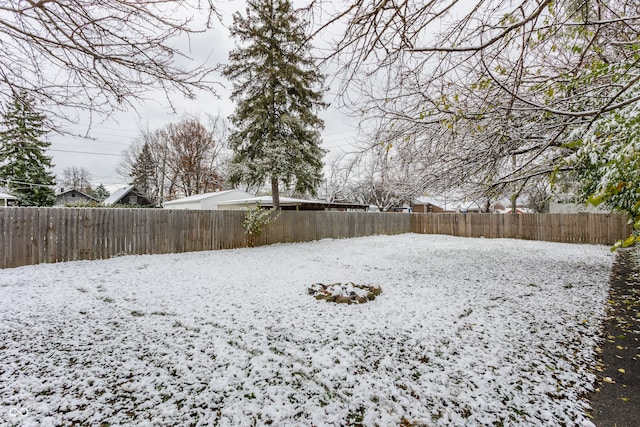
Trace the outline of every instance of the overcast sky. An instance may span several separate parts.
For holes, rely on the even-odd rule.
[[[111,191],[127,184],[126,180],[115,171],[122,158],[122,154],[139,135],[141,128],[157,129],[172,122],[176,122],[186,115],[198,115],[204,119],[207,113],[214,115],[218,113],[226,117],[233,113],[234,105],[229,99],[230,85],[223,77],[216,75],[215,79],[223,85],[216,89],[220,98],[202,92],[196,100],[188,100],[177,94],[173,95],[172,101],[176,107],[176,113],[172,112],[162,92],[149,93],[150,100],[144,103],[135,111],[117,113],[107,119],[100,117],[91,119],[87,113],[77,124],[68,125],[69,130],[79,135],[85,135],[91,123],[90,138],[67,136],[51,135],[50,140],[52,144],[48,154],[53,157],[54,173],[59,179],[64,169],[72,166],[83,167],[91,172],[93,185],[103,184]],[[228,30],[218,23],[214,28],[202,34],[192,35],[190,41],[191,55],[197,64],[205,62],[210,67],[227,62],[229,52],[233,47],[233,41],[230,37]],[[323,147],[334,152],[348,148],[353,140],[357,123],[332,106],[319,114],[325,121],[325,129],[323,133]],[[231,25],[231,13],[236,10],[244,10],[243,1],[216,2],[224,10],[223,21],[225,26]],[[324,101],[337,105],[330,90]]]

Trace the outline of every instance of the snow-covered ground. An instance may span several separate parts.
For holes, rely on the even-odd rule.
[[[589,425],[583,396],[592,386],[597,333],[604,313],[608,276],[613,258],[608,247],[510,240],[466,239],[445,236],[406,234],[196,253],[127,257],[24,267],[0,271],[0,424],[19,425],[232,425],[407,426]],[[306,290],[314,283],[348,282],[381,285],[383,294],[367,304],[347,305],[315,300]]]

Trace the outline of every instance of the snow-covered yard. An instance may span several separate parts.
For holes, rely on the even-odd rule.
[[[270,425],[442,425],[589,425],[583,396],[595,379],[588,369],[594,363],[598,329],[604,313],[608,276],[613,258],[608,247],[510,240],[467,239],[444,236],[407,234],[197,253],[128,257],[16,268],[0,271],[0,423],[12,425]],[[350,282],[381,285],[383,293],[372,302],[356,306],[315,300],[306,290],[311,283]]]

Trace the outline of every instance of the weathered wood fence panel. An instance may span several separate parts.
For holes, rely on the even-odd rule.
[[[376,234],[397,234],[411,232],[411,216],[406,214],[384,213],[349,212],[313,211],[282,211],[275,214],[276,220],[263,231],[255,240],[255,245],[264,245],[274,243],[281,243],[300,242],[331,238],[337,239],[342,238],[358,237]],[[243,234],[243,229],[239,228],[238,232]]]
[[[632,231],[624,216],[615,214],[592,214],[580,213],[578,214],[526,214],[510,215],[488,214],[412,214],[412,232],[428,234],[444,234],[465,237],[509,238],[574,243],[583,243],[613,245],[617,240],[627,237]]]
[[[199,211],[148,209],[29,208],[0,208],[0,269],[32,264],[79,260],[103,259],[125,254],[156,254],[236,248],[247,246],[249,241],[242,226],[245,213],[241,211]],[[252,237],[251,244],[258,245],[277,243],[300,242],[330,238],[346,238],[382,234],[396,234],[410,232],[429,234],[444,234],[467,237],[508,238],[611,245],[632,231],[623,216],[598,214],[538,214],[516,215],[481,214],[417,214],[307,211],[282,211],[273,215],[277,218],[260,235]]]

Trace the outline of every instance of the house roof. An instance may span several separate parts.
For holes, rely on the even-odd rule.
[[[421,205],[429,204],[448,211],[460,211],[473,210],[477,209],[481,210],[481,206],[477,202],[473,201],[462,200],[455,198],[448,198],[441,196],[420,196],[414,200],[413,204],[423,204]]]
[[[310,200],[285,197],[280,197],[280,206],[303,206],[329,208],[342,208],[363,209],[367,209],[369,205],[364,205],[352,203],[336,203],[319,200]],[[221,205],[256,204],[260,206],[273,206],[273,201],[272,196],[258,196],[256,197],[226,201],[222,201],[218,204]]]
[[[112,205],[117,203],[123,198],[131,191],[134,189],[134,185],[128,185],[130,186],[123,187],[113,192],[110,196],[105,199],[102,203],[106,206]]]
[[[227,190],[198,194],[170,201],[163,202],[164,206],[199,201],[210,198],[214,198],[225,195],[235,192],[242,192],[248,194],[250,194],[236,189],[230,189],[232,190]]]
[[[420,196],[414,200],[413,204],[420,204],[424,205],[429,204],[437,207],[442,208],[447,204],[447,200],[445,198],[441,197],[424,196]]]
[[[17,200],[17,197],[14,196],[10,194],[2,192],[0,192],[0,199],[9,200]]]
[[[273,201],[272,196],[257,196],[255,197],[246,198],[240,199],[220,202],[221,205],[237,204],[244,203],[250,204],[255,203],[262,205],[272,205]],[[287,197],[280,197],[280,205],[297,205],[310,202],[310,201],[302,199],[291,198]]]
[[[74,192],[78,193],[92,200],[97,201],[99,200],[96,198],[80,190],[74,189],[70,189],[57,194],[56,197],[61,196],[62,196],[69,193]]]
[[[534,213],[533,209],[521,207],[517,207],[515,211],[515,213],[520,214]],[[496,210],[497,213],[511,214],[513,211],[511,207],[510,207],[503,210]]]

